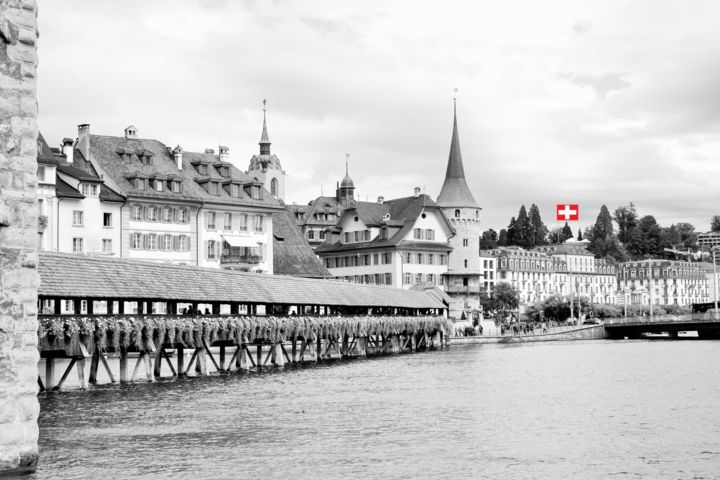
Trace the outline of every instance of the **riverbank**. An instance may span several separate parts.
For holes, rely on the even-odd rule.
[[[518,335],[514,335],[511,333],[504,335],[497,335],[458,337],[452,337],[448,340],[450,345],[482,344],[503,343],[522,343],[550,341],[586,340],[601,339],[605,338],[604,325],[583,325],[581,326],[571,326],[553,327],[549,329],[547,333],[534,333]]]

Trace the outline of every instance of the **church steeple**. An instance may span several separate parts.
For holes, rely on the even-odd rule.
[[[271,143],[268,136],[266,118],[266,101],[264,98],[263,103],[263,127],[262,132],[261,139],[259,143],[260,147],[260,155],[270,155],[270,147]]]
[[[454,112],[453,127],[450,151],[448,161],[445,179],[436,203],[442,207],[462,207],[479,208],[467,184],[465,177],[460,147],[457,122],[457,118],[456,99],[454,97]]]

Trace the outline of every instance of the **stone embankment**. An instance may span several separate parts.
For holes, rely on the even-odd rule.
[[[451,337],[449,341],[450,345],[474,344],[495,343],[524,343],[550,341],[585,340],[606,338],[606,336],[603,325],[583,325],[577,326],[551,327],[546,334],[539,330],[534,333],[515,335],[511,332],[504,335],[495,335],[460,337]]]
[[[37,296],[39,281],[37,270],[37,250],[36,162],[38,129],[37,120],[36,80],[37,5],[35,0],[0,0],[0,274],[0,475],[33,470],[37,462],[38,419],[39,407],[37,396]]]

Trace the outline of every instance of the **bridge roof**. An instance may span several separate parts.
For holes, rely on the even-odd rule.
[[[242,272],[130,260],[51,252],[40,252],[38,269],[41,277],[39,297],[98,299],[135,299],[214,302],[230,302],[305,305],[351,306],[417,308],[447,308],[439,298],[429,293],[397,289],[383,286],[350,283],[333,280],[303,278]]]

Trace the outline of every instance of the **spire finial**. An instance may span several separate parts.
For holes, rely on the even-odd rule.
[[[456,104],[457,98],[458,88],[454,88],[453,102],[454,104],[454,115],[456,115]]]
[[[267,132],[266,113],[266,108],[267,100],[265,98],[262,102],[263,106],[263,126],[261,138],[260,143],[260,155],[270,155],[270,147],[271,143]]]
[[[348,153],[345,154],[346,160],[345,158],[346,168],[346,176],[350,175],[349,174],[348,165],[350,154]]]

